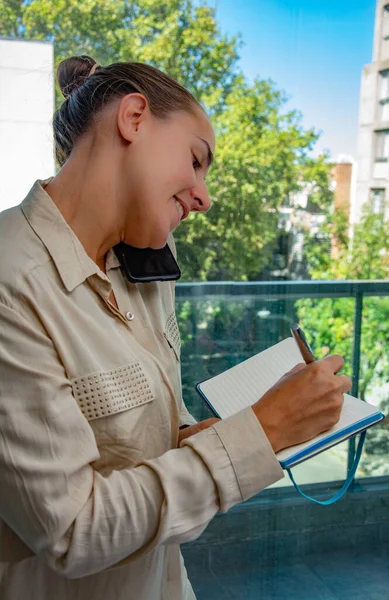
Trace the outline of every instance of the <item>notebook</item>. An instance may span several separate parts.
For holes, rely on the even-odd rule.
[[[303,360],[297,345],[293,338],[287,338],[279,343],[216,376],[197,384],[196,389],[217,417],[226,418],[253,404],[288,371]],[[385,417],[376,407],[345,393],[343,406],[339,422],[332,428],[309,441],[280,451],[277,456],[282,468],[290,468],[335,445],[381,421]]]

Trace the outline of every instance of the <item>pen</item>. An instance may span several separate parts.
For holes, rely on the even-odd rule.
[[[291,328],[291,332],[298,346],[302,356],[306,364],[314,362],[315,358],[309,345],[306,339],[304,332],[298,324],[293,324]]]

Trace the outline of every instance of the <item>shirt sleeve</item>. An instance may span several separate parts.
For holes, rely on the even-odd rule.
[[[183,400],[181,401],[180,414],[180,428],[184,426],[188,426],[195,425],[197,422],[195,418],[190,414]]]
[[[174,449],[155,459],[145,461],[135,468],[116,471],[105,477],[93,468],[93,462],[99,459],[99,452],[92,430],[73,397],[70,384],[53,344],[37,317],[25,318],[8,303],[0,303],[0,412],[1,418],[0,441],[0,513],[2,518],[35,554],[39,555],[54,570],[68,578],[83,577],[103,570],[130,556],[135,558],[160,544],[181,543],[196,538],[216,513],[246,499],[283,476],[280,466],[251,408],[244,411],[186,440],[182,448]]]

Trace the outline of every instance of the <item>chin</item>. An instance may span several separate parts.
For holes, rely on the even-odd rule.
[[[160,230],[152,235],[146,236],[138,235],[140,236],[128,236],[124,241],[125,243],[140,249],[150,248],[154,250],[158,250],[163,248],[166,244],[169,236],[170,231],[167,232]]]
[[[163,248],[167,243],[168,237],[166,237],[162,242],[161,240],[155,241],[153,240],[148,247],[149,247],[154,250],[158,250]]]
[[[167,243],[170,233],[170,228],[161,228],[157,231],[155,231],[154,235],[150,236],[149,245],[147,246],[155,250],[162,249]]]
[[[149,248],[155,250],[159,250],[163,248],[164,248],[167,243],[168,237],[166,237],[162,239],[154,239],[147,242],[135,241],[137,242],[125,242],[137,248],[142,249]]]

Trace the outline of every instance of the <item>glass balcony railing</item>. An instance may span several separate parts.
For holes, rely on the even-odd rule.
[[[199,600],[233,598],[256,599],[321,600],[371,598],[388,598],[389,581],[387,558],[389,551],[389,434],[387,419],[383,423],[369,431],[356,479],[346,497],[330,507],[321,507],[305,500],[284,480],[249,501],[214,519],[199,539],[182,547],[188,570]],[[354,395],[380,406],[385,415],[389,412],[389,281],[304,282],[202,283],[178,284],[176,290],[177,316],[182,336],[182,370],[184,398],[189,409],[198,420],[212,416],[194,389],[195,384],[228,368],[290,335],[290,325],[298,320],[306,332],[318,358],[334,351],[345,357],[344,371],[352,377]],[[345,478],[348,465],[354,454],[354,443],[341,444],[294,469],[294,475],[305,491],[320,499],[330,497]]]

